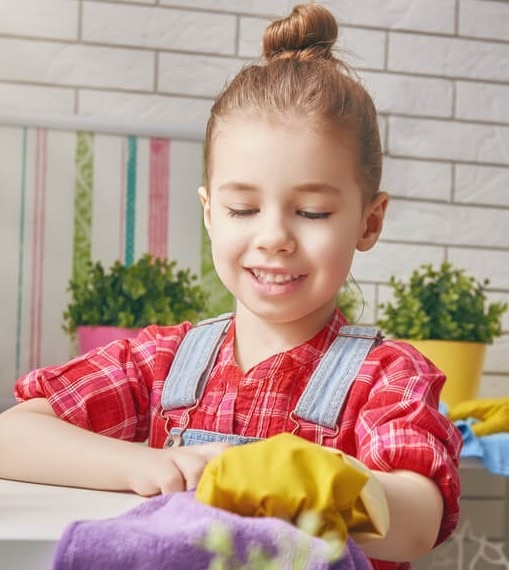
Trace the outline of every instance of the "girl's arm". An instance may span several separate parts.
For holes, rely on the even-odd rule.
[[[434,546],[440,527],[443,511],[443,501],[442,496],[436,484],[430,479],[412,471],[401,470],[390,472],[372,471],[384,489],[389,509],[390,521],[388,534],[382,539],[361,545],[362,549],[369,558],[404,562],[414,560],[424,555]]]
[[[36,398],[17,405],[0,414],[0,478],[51,484],[107,490],[129,490],[145,496],[189,489],[195,487],[207,462],[225,449],[227,444],[216,443],[195,446],[191,448],[161,449],[150,448],[142,444],[120,440],[97,434],[75,426],[58,418],[45,398]]]

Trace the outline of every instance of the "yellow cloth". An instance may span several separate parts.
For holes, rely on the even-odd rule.
[[[389,523],[388,509],[383,489],[372,473],[355,459],[341,452],[320,446],[288,433],[283,433],[262,441],[230,448],[207,464],[197,488],[196,497],[201,502],[246,516],[272,516],[284,519],[295,524],[301,514],[309,511],[318,515],[321,524],[316,533],[319,537],[329,531],[337,532],[344,539],[349,533],[359,541],[384,536],[387,531]]]
[[[483,436],[499,432],[509,432],[509,395],[503,397],[488,399],[477,399],[465,401],[457,404],[450,409],[448,413],[450,419],[454,421],[470,418],[474,418],[478,420],[471,426],[474,433],[478,436]]]

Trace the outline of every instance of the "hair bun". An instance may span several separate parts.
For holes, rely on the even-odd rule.
[[[274,21],[266,29],[263,38],[263,55],[267,60],[276,59],[296,58],[301,60],[306,59],[318,58],[333,59],[332,48],[338,36],[338,25],[332,14],[325,8],[318,4],[302,4],[295,6],[288,17]]]

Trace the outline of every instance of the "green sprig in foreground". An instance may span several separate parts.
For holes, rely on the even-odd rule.
[[[263,550],[260,545],[254,544],[249,547],[245,564],[238,560],[233,544],[232,531],[224,525],[218,525],[209,529],[200,546],[214,555],[207,570],[282,570],[284,560],[288,561],[288,556],[282,556],[283,549],[288,548],[288,544],[283,539],[277,540],[277,552],[272,554]],[[306,570],[308,566],[312,537],[315,536],[321,526],[320,515],[311,511],[302,513],[297,522],[297,527],[303,532],[297,545],[292,545],[293,549],[291,553],[293,570]],[[345,543],[338,534],[331,531],[321,537],[324,542],[324,561],[333,562],[341,558],[344,553]]]

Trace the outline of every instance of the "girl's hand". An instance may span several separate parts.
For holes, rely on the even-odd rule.
[[[221,454],[230,445],[222,443],[212,443],[192,447],[156,449],[140,443],[122,440],[94,433],[58,418],[47,400],[43,398],[35,398],[14,406],[0,415],[0,457],[10,459],[0,461],[0,477],[14,480],[115,491],[133,491],[144,496],[187,490],[196,487],[204,468],[211,459]]]
[[[196,487],[206,465],[213,458],[219,455],[228,448],[230,444],[216,442],[192,446],[160,449],[140,447],[141,454],[134,455],[132,464],[129,468],[128,483],[130,488],[136,493],[143,496],[149,496],[193,489]]]

